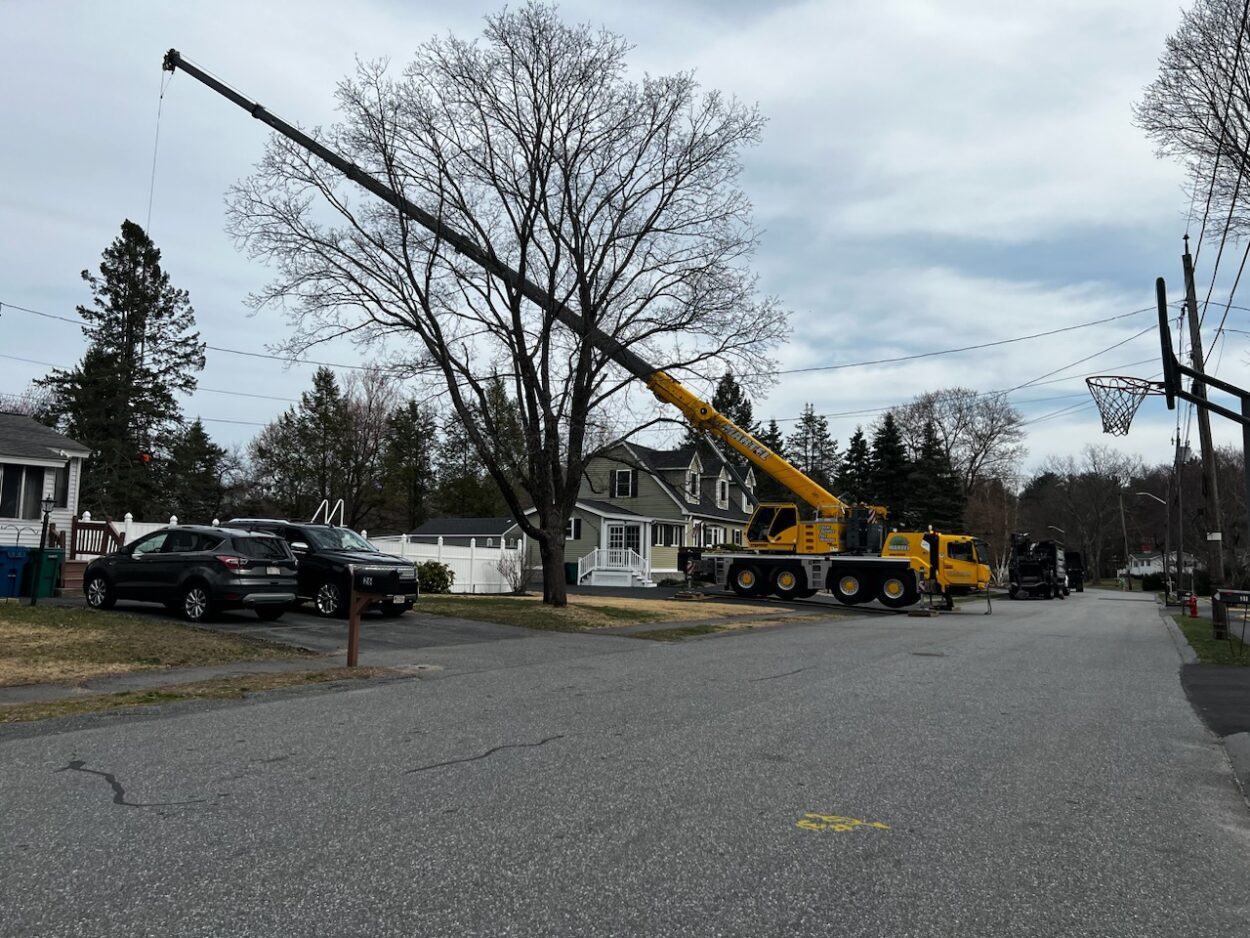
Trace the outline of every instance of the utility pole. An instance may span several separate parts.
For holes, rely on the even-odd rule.
[[[1183,502],[1182,445],[1180,440],[1179,427],[1175,441],[1175,452],[1173,472],[1171,483],[1171,490],[1176,495],[1178,535],[1176,554],[1176,581],[1178,593],[1183,586],[1184,566],[1184,525]],[[1193,586],[1191,581],[1191,592]]]
[[[1213,587],[1224,583],[1224,571],[1222,541],[1222,528],[1209,413],[1205,406],[1198,405],[1196,409],[1199,426],[1202,466],[1202,489],[1204,500],[1204,514],[1209,556],[1208,562]],[[1185,279],[1187,309],[1191,336],[1192,368],[1200,374],[1204,374],[1204,360],[1197,308],[1193,266],[1186,235],[1184,239],[1185,249],[1182,259]],[[1205,403],[1207,398],[1205,384],[1195,377],[1192,388],[1193,395]]]
[[[1131,559],[1129,551],[1129,544],[1127,534],[1123,496],[1123,485],[1121,482],[1119,494],[1119,505],[1122,528],[1124,550],[1125,570],[1126,572],[1125,581],[1128,592],[1132,590],[1131,575]]]

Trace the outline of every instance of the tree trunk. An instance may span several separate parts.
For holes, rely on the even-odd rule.
[[[564,531],[557,532],[545,531],[539,542],[539,547],[543,576],[543,603],[559,607],[567,606],[567,594],[564,570]]]

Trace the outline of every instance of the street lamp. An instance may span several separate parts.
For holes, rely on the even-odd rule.
[[[1061,535],[1066,536],[1065,530],[1057,526],[1053,525],[1046,525],[1050,529],[1056,531]]]
[[[31,599],[30,603],[32,607],[36,606],[40,585],[40,578],[49,522],[49,515],[55,504],[55,498],[48,496],[42,499],[41,506],[43,513],[42,529],[40,538],[39,551],[36,556],[31,583]]]
[[[1165,538],[1163,560],[1163,567],[1165,587],[1165,606],[1171,594],[1171,576],[1169,568],[1170,544],[1170,516],[1168,510],[1168,501],[1148,492],[1135,492],[1140,497],[1146,497],[1154,500],[1164,506],[1165,512]],[[1170,479],[1169,481],[1169,496],[1170,494]]]

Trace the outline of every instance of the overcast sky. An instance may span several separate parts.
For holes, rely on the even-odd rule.
[[[1157,158],[1130,115],[1181,15],[1177,0],[882,0],[767,4],[734,0],[635,0],[627,4],[562,3],[566,18],[606,25],[635,44],[631,67],[655,74],[694,68],[703,84],[758,104],[769,120],[762,145],[748,152],[744,183],[765,233],[756,262],[765,289],[793,311],[793,341],[778,352],[782,370],[879,359],[1005,339],[1153,307],[1156,276],[1179,298],[1181,241],[1190,207],[1180,166]],[[18,393],[48,368],[17,358],[71,367],[85,347],[76,327],[7,308],[11,304],[67,316],[90,298],[78,272],[94,267],[126,217],[146,226],[163,52],[171,46],[285,117],[306,126],[333,121],[333,86],[362,58],[406,63],[417,45],[437,32],[473,36],[497,3],[408,0],[265,2],[71,2],[0,0],[0,86],[4,91],[4,146],[0,148],[0,392]],[[189,291],[203,338],[212,346],[262,351],[285,338],[288,326],[278,313],[250,314],[243,299],[269,275],[238,252],[223,231],[223,194],[261,155],[266,129],[186,75],[175,75],[163,101],[150,230],[175,285]],[[807,402],[829,415],[887,407],[927,390],[959,385],[981,390],[1013,388],[1133,336],[1153,322],[1147,312],[1109,324],[995,348],[903,363],[786,375],[755,409],[758,417],[794,418]],[[1156,398],[1143,406],[1127,439],[1104,437],[1080,376],[1105,372],[1154,376],[1159,370],[1157,332],[1151,332],[1053,377],[1070,379],[1019,390],[1011,398],[1031,420],[1074,405],[1078,409],[1028,426],[1028,467],[1091,442],[1106,442],[1154,461],[1168,461],[1175,418]],[[312,369],[210,350],[199,390],[185,405],[223,444],[243,443],[260,428],[308,386]],[[1245,384],[1246,336],[1231,333],[1219,361],[1221,377]],[[316,358],[358,364],[366,357],[346,343],[319,349]],[[870,414],[829,419],[841,444]],[[1216,439],[1232,441],[1241,435],[1217,416]],[[1213,251],[1201,256],[1197,282],[1206,284]],[[1246,330],[1247,313],[1233,309],[1228,325]]]

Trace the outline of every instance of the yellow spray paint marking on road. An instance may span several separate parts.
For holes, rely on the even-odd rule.
[[[804,814],[803,818],[796,822],[796,827],[807,830],[820,831],[828,830],[838,832],[846,832],[862,828],[870,828],[880,830],[890,830],[890,825],[877,821],[870,822],[845,816],[827,815],[809,812]]]

